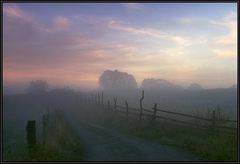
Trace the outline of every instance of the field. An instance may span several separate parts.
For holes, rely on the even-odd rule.
[[[74,117],[82,122],[88,123],[93,122],[97,125],[99,125],[113,129],[131,136],[135,136],[143,139],[147,141],[174,146],[180,148],[198,156],[201,160],[216,161],[235,161],[237,158],[237,137],[236,133],[232,135],[220,132],[212,134],[211,129],[201,130],[198,128],[180,124],[171,121],[159,119],[152,121],[151,118],[144,116],[142,121],[139,121],[139,114],[131,115],[127,118],[125,113],[114,112],[111,99],[111,110],[107,111],[106,103],[108,99],[113,98],[111,94],[105,94],[105,108],[95,104],[89,103],[89,99],[92,93],[87,93],[75,92],[63,90],[55,91],[38,94],[22,94],[4,97],[4,103],[3,150],[4,160],[24,161],[25,160],[50,161],[64,160],[77,161],[85,159],[85,146],[76,132],[77,124],[69,124],[69,121]],[[28,154],[26,139],[26,124],[28,120],[37,120],[37,150],[34,158],[30,158]],[[221,103],[221,96],[215,100],[217,105],[225,102],[226,109],[222,107],[222,115],[227,119],[234,119],[234,111],[229,104],[234,102],[231,96],[226,96],[228,94],[233,96],[235,92],[224,92],[221,93],[225,95],[225,101]],[[42,115],[47,113],[50,109],[50,118],[49,127],[46,140],[46,148],[42,144]],[[129,107],[133,106],[137,107],[138,97],[134,101],[133,96],[124,97],[129,101]],[[117,105],[123,105],[124,101],[123,96],[118,95]],[[205,116],[203,111],[198,114],[195,109],[191,113],[197,116]],[[178,108],[173,107],[173,111],[179,112]],[[144,107],[151,103],[143,102]],[[60,115],[55,109],[61,110]],[[178,106],[175,99],[175,106]],[[185,113],[190,113],[188,109]],[[227,111],[228,107],[232,109]],[[147,93],[146,100],[149,94]]]

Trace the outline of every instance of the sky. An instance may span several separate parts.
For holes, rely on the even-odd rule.
[[[135,77],[139,86],[144,78],[164,79],[176,84],[186,87],[193,83],[199,83],[205,88],[228,87],[237,83],[237,3],[137,3],[16,3],[3,3],[3,84],[6,88],[26,85],[32,80],[44,79],[52,86],[63,86],[91,88],[98,88],[98,79],[105,69],[127,72]]]

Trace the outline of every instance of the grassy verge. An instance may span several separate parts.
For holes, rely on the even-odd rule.
[[[57,111],[54,112],[54,113],[50,115],[49,122],[46,134],[46,141],[45,146],[41,143],[38,142],[36,146],[32,156],[30,156],[27,147],[27,145],[22,145],[24,144],[19,145],[15,152],[11,152],[10,150],[6,150],[4,160],[7,161],[80,161],[84,159],[84,146],[79,140],[79,139],[72,129],[71,129],[65,121],[62,113]]]
[[[196,128],[185,125],[177,124],[169,121],[161,120],[157,120],[153,122],[147,119],[140,122],[138,116],[132,116],[127,120],[125,114],[115,113],[109,114],[102,114],[100,119],[98,120],[100,124],[109,127],[117,129],[125,133],[158,143],[170,145],[178,147],[198,156],[201,160],[218,161],[237,161],[237,136],[223,133],[219,133],[218,135],[212,135],[211,131],[207,130],[200,130]]]

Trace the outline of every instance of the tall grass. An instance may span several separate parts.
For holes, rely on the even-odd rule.
[[[62,113],[58,111],[54,111],[50,116],[49,121],[49,125],[47,129],[46,136],[46,142],[44,146],[39,139],[32,155],[30,157],[26,144],[19,143],[19,146],[16,151],[12,152],[11,149],[6,148],[5,151],[5,155],[4,160],[7,161],[80,161],[84,159],[85,152],[83,143],[80,142],[78,137],[65,121],[63,113]]]

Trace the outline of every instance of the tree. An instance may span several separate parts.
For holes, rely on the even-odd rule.
[[[27,90],[29,93],[37,93],[46,92],[48,88],[48,85],[46,81],[42,80],[37,80],[35,81],[31,81],[31,82]]]
[[[103,72],[99,79],[99,86],[100,88],[105,90],[108,89],[112,90],[115,89],[137,89],[137,83],[133,75],[131,75],[125,72],[121,72],[117,70],[113,71],[109,70],[107,70]]]
[[[193,84],[189,84],[191,85],[187,88],[190,90],[202,90],[203,89],[201,85],[196,83],[191,83]]]

